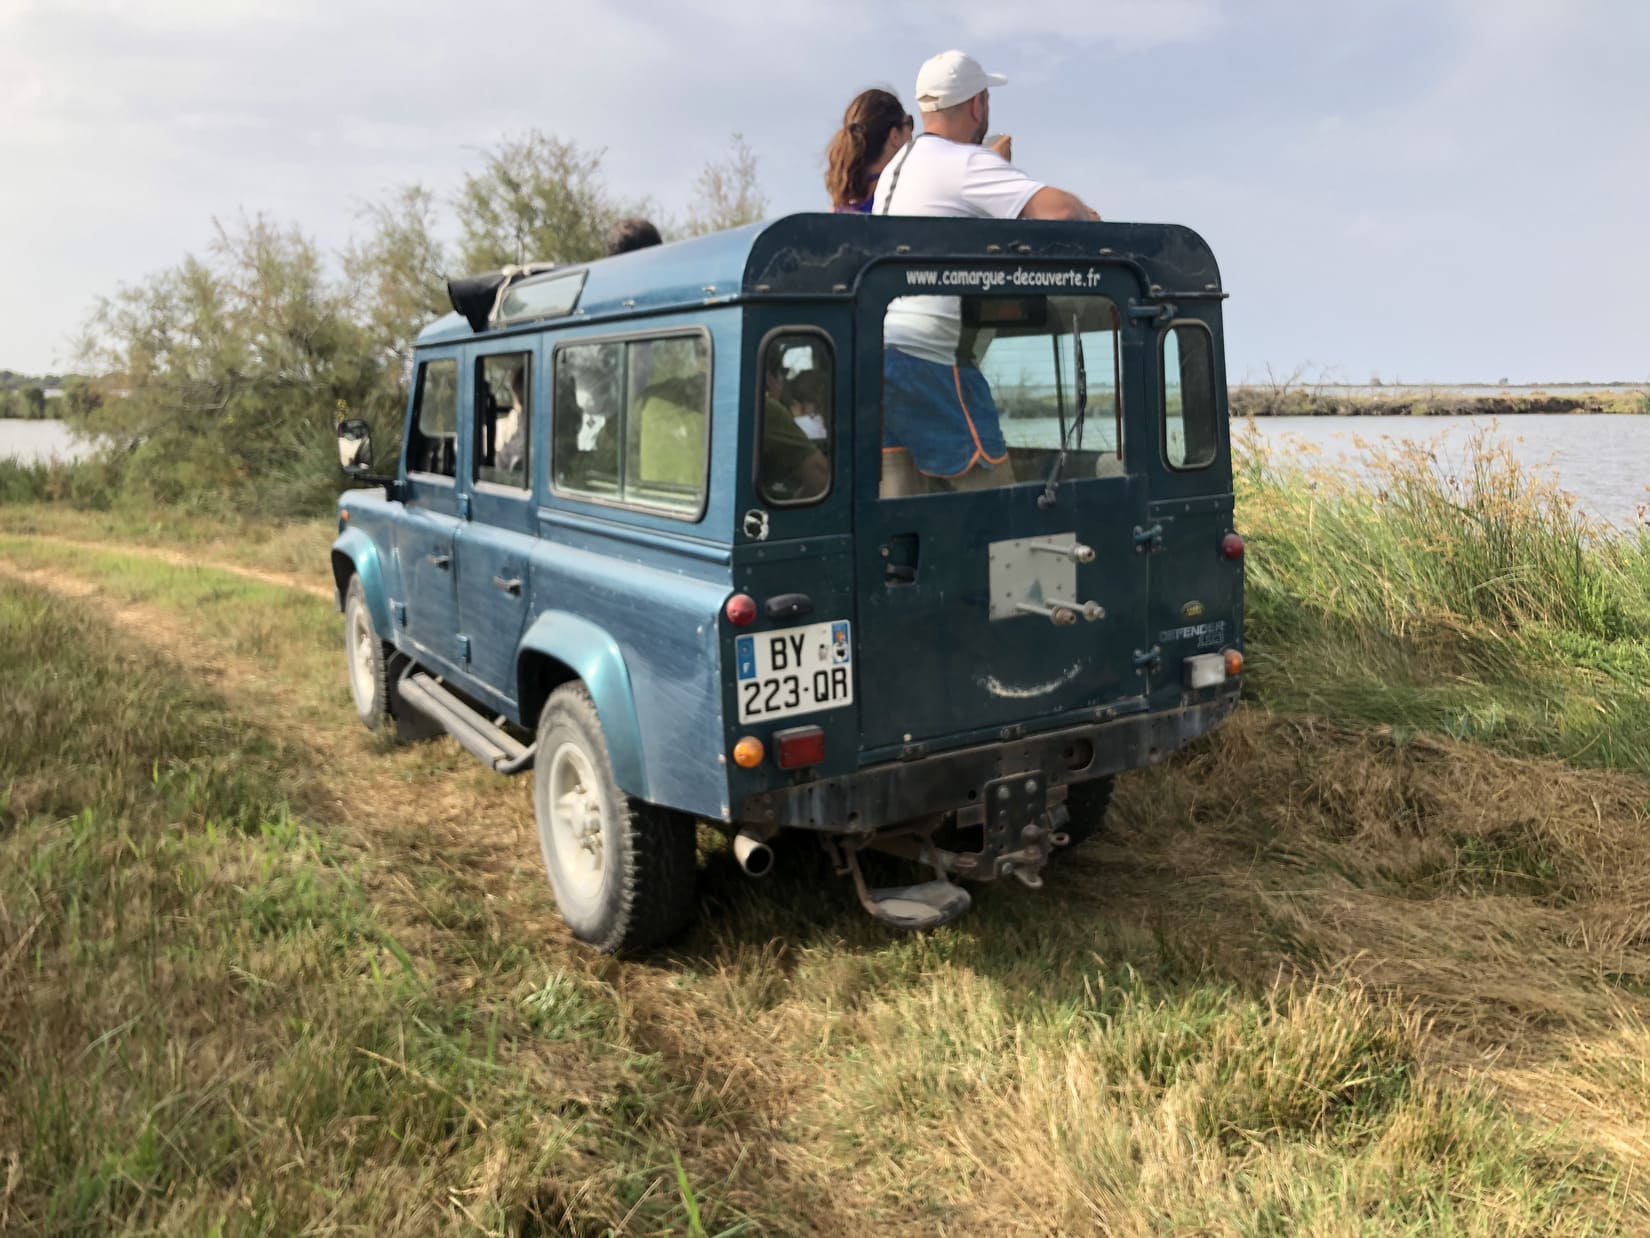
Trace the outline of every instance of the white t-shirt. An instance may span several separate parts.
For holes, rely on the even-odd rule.
[[[1034,194],[1045,187],[988,148],[924,134],[914,140],[907,153],[897,156],[878,180],[871,214],[1016,219]],[[922,358],[947,365],[955,364],[961,326],[959,297],[905,297],[891,304],[885,319],[885,344]]]

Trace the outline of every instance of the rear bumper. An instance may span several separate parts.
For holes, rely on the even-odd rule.
[[[1072,727],[1011,741],[989,743],[906,761],[887,762],[849,775],[810,781],[744,798],[737,820],[758,825],[801,828],[840,833],[859,833],[938,812],[958,810],[978,802],[983,786],[1006,775],[1041,773],[1050,788],[1084,781],[1159,762],[1215,727],[1232,713],[1238,701],[1238,683],[1234,681],[1210,698],[1170,710],[1134,715],[1107,722]]]

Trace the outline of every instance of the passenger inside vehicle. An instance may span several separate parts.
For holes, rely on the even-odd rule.
[[[819,428],[819,439],[825,440],[825,420],[820,410],[823,370],[809,368],[787,379],[784,360],[788,350],[781,339],[769,345],[764,364],[764,416],[761,429],[759,485],[765,498],[780,502],[801,502],[822,496],[830,486],[830,467],[827,455],[802,426],[799,413]]]

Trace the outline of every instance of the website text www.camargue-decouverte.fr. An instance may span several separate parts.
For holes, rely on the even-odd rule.
[[[1094,288],[1102,282],[1102,272],[1097,268],[1065,269],[1016,268],[1011,270],[952,270],[910,269],[905,272],[908,286],[923,287],[964,287],[988,292],[1001,287],[1022,288]]]

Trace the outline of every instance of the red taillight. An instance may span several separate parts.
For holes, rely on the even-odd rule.
[[[740,593],[730,596],[725,605],[725,614],[729,622],[735,626],[747,626],[755,620],[757,613],[756,602],[748,595]]]
[[[825,757],[825,740],[823,730],[818,725],[784,729],[773,735],[778,766],[783,769],[793,769],[822,763]]]
[[[1244,556],[1245,546],[1242,537],[1234,532],[1229,532],[1221,540],[1220,549],[1223,556],[1231,560],[1238,560]]]

